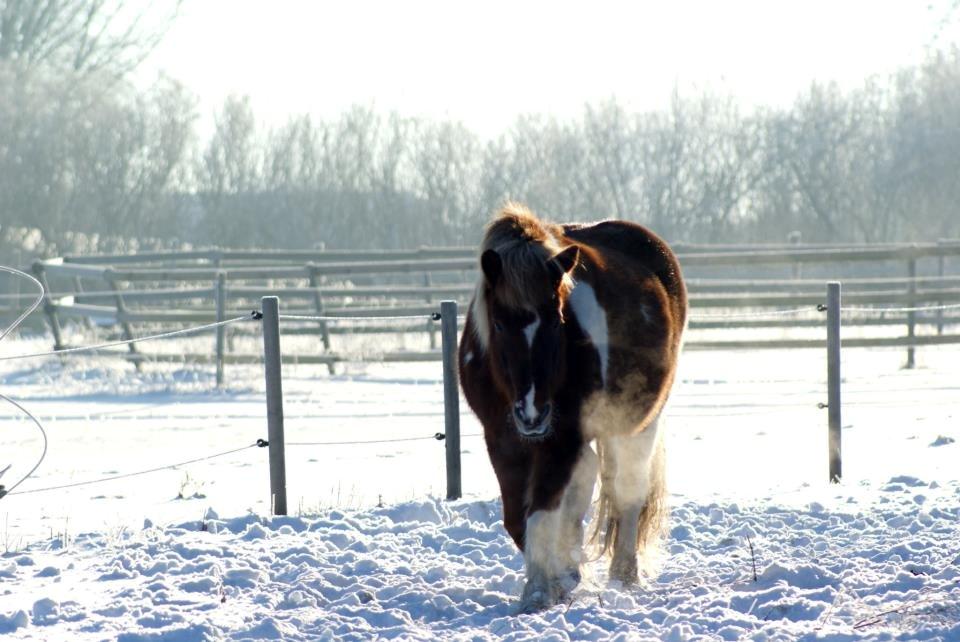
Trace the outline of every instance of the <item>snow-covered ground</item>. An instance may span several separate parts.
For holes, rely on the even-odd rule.
[[[501,527],[496,487],[475,419],[462,407],[464,500],[445,502],[444,444],[430,437],[443,429],[440,364],[356,365],[331,378],[323,368],[296,366],[284,370],[289,517],[269,517],[267,450],[249,446],[266,434],[262,371],[254,366],[229,368],[227,390],[216,392],[211,368],[151,365],[141,373],[118,361],[93,358],[0,362],[0,391],[35,413],[48,431],[51,449],[37,473],[0,502],[0,640],[144,640],[489,639],[960,640],[960,349],[920,349],[916,370],[902,370],[903,351],[844,350],[844,479],[840,485],[827,484],[826,454],[825,359],[820,351],[687,353],[667,417],[671,521],[660,572],[645,587],[626,589],[606,582],[604,563],[596,561],[570,603],[535,615],[513,615],[522,580],[522,559]],[[0,481],[9,487],[36,462],[42,444],[36,426],[5,405],[0,410],[0,470],[12,464]],[[40,493],[35,490],[140,471],[238,448],[244,450],[170,470]],[[43,340],[7,340],[0,344],[0,355],[48,348]]]

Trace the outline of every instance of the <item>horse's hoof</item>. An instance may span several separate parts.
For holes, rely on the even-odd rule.
[[[518,614],[532,614],[546,609],[552,606],[544,591],[540,590],[532,593],[529,595],[524,595],[521,599],[518,609]]]
[[[549,608],[555,605],[558,601],[558,597],[554,586],[546,587],[537,583],[528,582],[525,586],[522,594],[518,611],[519,614],[529,614],[541,611]]]

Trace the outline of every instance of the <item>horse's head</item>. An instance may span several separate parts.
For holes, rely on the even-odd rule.
[[[511,418],[520,436],[527,439],[544,439],[551,433],[556,415],[554,397],[564,379],[566,371],[563,304],[571,286],[567,275],[577,263],[579,252],[577,246],[570,246],[556,254],[532,258],[529,253],[520,260],[492,249],[485,251],[480,258],[484,276],[486,331],[490,364],[497,387],[511,401]]]

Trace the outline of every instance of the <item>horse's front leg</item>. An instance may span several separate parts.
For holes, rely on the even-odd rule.
[[[573,447],[539,452],[534,462],[531,483],[531,501],[526,522],[524,554],[526,581],[520,604],[520,612],[528,613],[551,607],[564,599],[579,581],[579,565],[582,554],[582,520],[592,493],[597,466],[595,454],[588,447],[581,449],[578,444]]]
[[[559,545],[561,575],[560,580],[563,600],[579,583],[581,578],[580,567],[583,562],[584,520],[592,499],[599,469],[599,459],[595,451],[588,445],[584,445],[570,481],[564,493],[562,504],[562,512]]]
[[[519,608],[520,613],[531,613],[550,607],[559,602],[561,595],[556,558],[557,539],[561,513],[559,505],[552,508],[542,507],[531,512],[526,521],[524,557],[526,577]]]

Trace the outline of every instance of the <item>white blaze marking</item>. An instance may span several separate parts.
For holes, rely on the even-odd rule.
[[[527,325],[524,329],[524,333],[526,337],[527,341],[529,347],[532,347],[533,341],[540,324],[540,320],[538,316],[534,321]]]
[[[581,281],[576,284],[568,299],[575,315],[581,327],[597,349],[601,365],[601,375],[604,386],[606,382],[609,353],[608,325],[605,312],[598,302],[593,288],[587,283]]]
[[[535,387],[532,383],[531,386],[525,397],[525,411],[528,419],[533,420],[537,415],[536,409],[534,403],[535,391]]]
[[[531,386],[525,397],[525,412],[528,419],[532,420],[538,416],[534,402],[535,392],[535,385],[531,383]],[[524,333],[529,347],[532,347],[533,342],[540,324],[540,320],[537,316],[534,321],[524,327]]]

